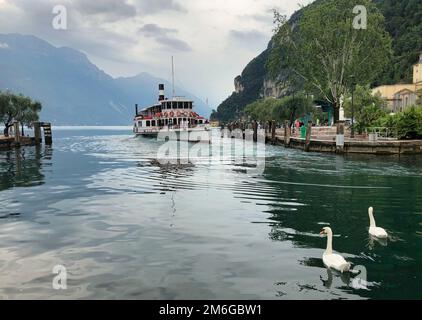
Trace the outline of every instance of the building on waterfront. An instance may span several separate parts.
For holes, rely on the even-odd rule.
[[[416,102],[418,98],[417,93],[413,91],[408,89],[403,89],[395,94],[394,97],[393,102],[393,106],[392,111],[395,112],[400,112],[404,110],[408,107],[416,104]]]
[[[413,84],[405,84],[385,85],[377,87],[373,89],[373,94],[379,94],[387,101],[387,105],[391,112],[399,112],[404,110],[408,107],[415,104],[422,89],[422,53],[421,51],[419,62],[413,66]]]
[[[210,126],[215,128],[220,127],[220,122],[217,120],[211,120],[210,122]]]

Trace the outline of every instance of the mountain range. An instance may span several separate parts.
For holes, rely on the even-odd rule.
[[[157,102],[159,82],[165,84],[168,93],[172,85],[164,80],[155,77],[147,73],[141,73],[133,77],[126,77],[114,78],[103,71],[93,64],[83,52],[67,47],[56,47],[41,39],[34,36],[17,34],[0,34],[0,91],[10,90],[15,93],[21,93],[39,101],[44,105],[41,114],[41,120],[51,122],[55,125],[130,125],[134,115],[134,105],[147,106]],[[190,93],[180,88],[176,88],[177,94],[194,100],[197,112],[207,118],[211,111],[202,100]]]

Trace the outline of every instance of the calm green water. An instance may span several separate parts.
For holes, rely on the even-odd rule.
[[[129,129],[99,128],[88,130],[54,130],[54,148],[26,148],[19,152],[0,152],[0,298],[16,299],[31,298],[211,299],[315,299],[422,298],[422,157],[343,157],[331,155],[309,154],[277,147],[266,146],[265,173],[256,175],[248,171],[249,165],[239,165],[228,159],[178,167],[160,166],[153,160],[161,143],[153,140],[133,137]],[[342,254],[355,266],[366,269],[366,289],[353,286],[352,280],[327,271],[321,262],[327,239],[319,237],[319,230],[328,223],[335,230],[334,249]],[[367,234],[369,206],[374,206],[377,223],[388,230],[391,236],[387,243],[371,242]],[[52,288],[53,266],[64,265],[68,273],[67,290],[57,291]]]

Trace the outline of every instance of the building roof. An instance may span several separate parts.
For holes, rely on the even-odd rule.
[[[150,109],[154,108],[161,107],[161,104],[156,104],[158,105],[154,105],[147,107],[143,108],[145,109],[140,110],[140,112],[148,111]]]
[[[407,89],[403,89],[395,93],[395,95],[400,94],[408,93],[415,94],[415,91],[410,90],[406,88]]]

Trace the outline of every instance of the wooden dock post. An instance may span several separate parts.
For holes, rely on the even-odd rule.
[[[37,145],[41,144],[42,140],[41,133],[41,126],[40,122],[34,122],[33,127],[34,125],[34,130],[35,142]]]
[[[306,136],[305,147],[305,151],[308,152],[309,152],[310,143],[311,139],[312,127],[312,121],[309,121],[307,127]]]
[[[336,153],[340,153],[340,154],[344,153],[344,139],[345,123],[342,121],[340,121],[337,125],[336,145]]]
[[[52,145],[52,138],[51,123],[42,123],[42,127],[44,128],[44,140],[46,145]]]
[[[20,123],[16,121],[13,123],[14,133],[14,141],[17,147],[18,145],[19,147],[21,139],[20,132]]]
[[[257,142],[258,140],[258,125],[257,121],[254,121],[253,126],[253,142]]]
[[[271,136],[272,144],[275,145],[276,143],[276,125],[275,120],[272,120],[271,125]]]
[[[291,131],[291,129],[289,121],[285,121],[285,125],[284,130],[285,130],[284,141],[285,147],[289,147],[290,143]]]

